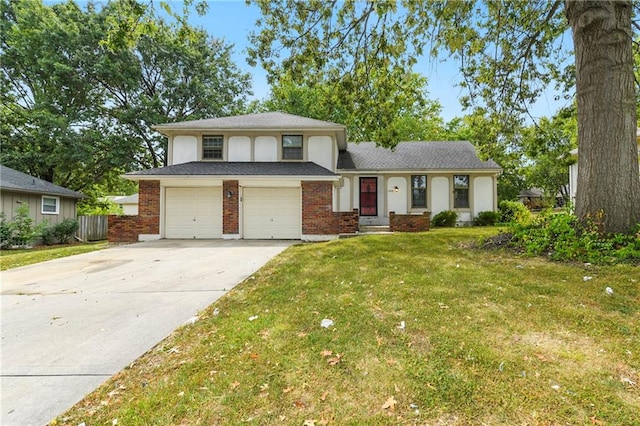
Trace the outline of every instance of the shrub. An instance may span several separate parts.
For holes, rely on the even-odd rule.
[[[68,218],[61,222],[56,225],[53,229],[53,233],[59,243],[68,244],[74,237],[79,225],[78,221],[74,219]]]
[[[577,261],[604,264],[617,263],[623,261],[640,262],[640,224],[636,226],[631,235],[615,234],[606,235],[602,231],[603,214],[599,214],[581,221],[567,209],[560,212],[544,211],[535,220],[528,224],[515,223],[510,226],[512,235],[511,244],[531,255],[548,255],[552,260],[565,261]]]
[[[500,219],[501,222],[509,223],[514,222],[524,224],[531,222],[532,217],[531,213],[527,207],[523,204],[517,201],[512,201],[504,200],[499,203]]]
[[[23,203],[16,210],[16,215],[13,220],[9,223],[10,232],[9,245],[24,247],[31,245],[36,238],[40,235],[46,224],[43,224],[39,226],[34,225],[34,221],[30,218],[28,205]]]
[[[442,211],[437,214],[432,218],[431,223],[434,227],[454,227],[456,223],[458,216],[457,212],[449,210],[445,210],[447,211]]]
[[[6,217],[3,211],[0,215],[0,248],[5,248],[11,245],[11,238],[12,230],[9,222],[6,221]]]
[[[478,213],[477,217],[473,220],[474,225],[479,226],[492,226],[496,224],[500,220],[501,216],[500,212],[488,211],[483,211]]]
[[[55,244],[56,240],[56,238],[54,234],[54,228],[52,227],[47,227],[42,230],[41,235],[42,243],[45,245],[51,245]]]

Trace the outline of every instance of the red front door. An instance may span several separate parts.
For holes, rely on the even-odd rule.
[[[360,216],[377,216],[377,178],[373,177],[360,177]]]

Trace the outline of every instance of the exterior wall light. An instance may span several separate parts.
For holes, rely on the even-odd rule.
[[[232,191],[228,191],[227,193],[227,197],[230,198],[232,198],[233,194],[233,193]]]
[[[399,193],[399,188],[398,186],[394,186],[393,191],[397,193],[398,191]]]

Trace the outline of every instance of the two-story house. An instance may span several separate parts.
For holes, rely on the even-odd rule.
[[[444,210],[455,209],[463,222],[470,222],[478,212],[497,209],[496,179],[501,170],[493,161],[480,162],[470,142],[402,142],[393,150],[378,147],[373,143],[347,144],[346,126],[278,112],[265,113],[163,124],[153,127],[168,138],[168,166],[125,174],[125,178],[139,181],[139,214],[135,216],[110,217],[110,240],[128,241],[167,238],[287,239],[320,240],[332,239],[343,233],[355,233],[360,224],[392,225],[389,218],[402,217],[404,223]]]

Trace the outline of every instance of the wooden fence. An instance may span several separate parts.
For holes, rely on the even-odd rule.
[[[107,215],[102,216],[78,216],[77,219],[79,223],[77,234],[80,239],[84,241],[92,241],[103,240],[107,238]]]

